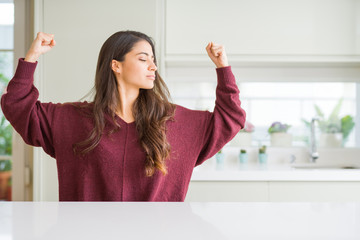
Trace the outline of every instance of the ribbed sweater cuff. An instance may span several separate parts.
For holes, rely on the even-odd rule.
[[[224,67],[216,68],[217,76],[218,76],[218,80],[221,79],[223,80],[221,81],[228,82],[232,82],[234,77],[233,76],[232,69],[231,71],[231,66],[228,66]]]
[[[24,61],[24,58],[19,58],[19,59],[16,71],[14,75],[14,78],[18,78],[21,79],[25,78],[26,79],[33,78],[33,75],[34,73],[38,62],[36,61],[35,63]]]

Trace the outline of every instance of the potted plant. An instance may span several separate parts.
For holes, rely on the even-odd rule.
[[[218,170],[222,170],[224,167],[225,154],[222,152],[222,148],[218,153],[217,152],[215,156],[216,160],[216,167]]]
[[[241,164],[244,164],[248,162],[248,155],[245,149],[241,149],[240,151],[239,158]]]
[[[232,139],[230,143],[232,146],[245,147],[249,147],[251,146],[252,138],[252,132],[254,132],[255,128],[253,124],[251,122],[247,121],[246,120],[244,128],[240,130],[236,136]]]
[[[319,147],[342,147],[348,139],[348,137],[352,130],[355,125],[354,121],[352,116],[348,115],[340,118],[339,114],[343,100],[344,99],[340,99],[339,101],[332,111],[328,118],[325,117],[325,115],[318,105],[315,104],[314,106],[318,119],[319,117],[318,123],[321,134],[320,133]],[[302,121],[310,128],[310,122],[305,120]]]
[[[266,146],[264,144],[263,146],[259,148],[259,156],[258,154],[259,159],[259,163],[264,164],[267,162]]]
[[[8,192],[8,188],[9,180],[11,177],[11,161],[9,160],[0,160],[0,200],[5,200],[8,198],[7,194]]]
[[[271,146],[276,147],[288,147],[292,145],[292,136],[289,132],[288,134],[287,132],[290,127],[290,125],[281,123],[282,122],[273,122],[269,128],[268,129],[268,133],[270,134],[271,142]]]

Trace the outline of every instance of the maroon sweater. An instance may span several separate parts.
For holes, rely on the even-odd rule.
[[[115,118],[121,126],[120,130],[110,135],[103,135],[99,144],[93,151],[82,157],[73,154],[72,144],[87,139],[94,126],[91,118],[87,117],[71,104],[51,103],[43,103],[38,100],[39,92],[33,84],[33,76],[37,63],[32,63],[19,59],[16,72],[1,99],[1,105],[4,115],[28,145],[41,146],[47,154],[56,159],[59,185],[59,201],[184,201],[194,167],[201,164],[219,151],[226,143],[232,139],[244,125],[245,119],[245,113],[241,106],[238,89],[230,66],[216,69],[218,80],[216,91],[216,104],[214,112],[193,110],[176,105],[174,120],[166,122],[167,132],[167,139],[171,147],[171,157],[166,162],[168,173],[165,177],[159,170],[151,177],[145,177],[145,161],[146,155],[140,144],[134,121],[128,124],[119,117]],[[109,127],[113,128],[111,116],[105,115],[106,126],[105,131]],[[92,104],[85,101],[77,103],[88,107],[90,113]]]

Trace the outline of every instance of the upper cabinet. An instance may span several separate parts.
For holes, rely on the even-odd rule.
[[[210,40],[225,45],[227,53],[233,61],[242,62],[260,61],[265,62],[279,61],[312,62],[358,63],[360,55],[360,0],[258,0],[228,0],[224,1],[212,0],[200,0],[196,1],[186,0],[179,1],[175,0],[166,0],[165,50],[166,62],[179,62],[188,59],[197,59],[200,63],[206,55],[205,46]]]

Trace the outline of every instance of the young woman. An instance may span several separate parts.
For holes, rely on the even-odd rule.
[[[38,33],[25,58],[20,58],[14,75],[1,99],[1,105],[4,115],[27,144],[42,147],[46,153],[56,159],[58,172],[60,201],[184,201],[193,169],[218,152],[244,126],[245,113],[241,106],[238,89],[223,46],[211,43],[206,46],[207,53],[216,66],[218,81],[216,92],[216,104],[214,112],[191,110],[169,102],[169,93],[165,83],[157,72],[155,51],[153,41],[143,33],[132,31],[121,31],[114,34],[107,39],[100,50],[95,77],[95,96],[92,102],[54,103],[41,103],[38,99],[39,94],[33,83],[33,76],[39,56],[53,48],[56,44],[53,34]]]

